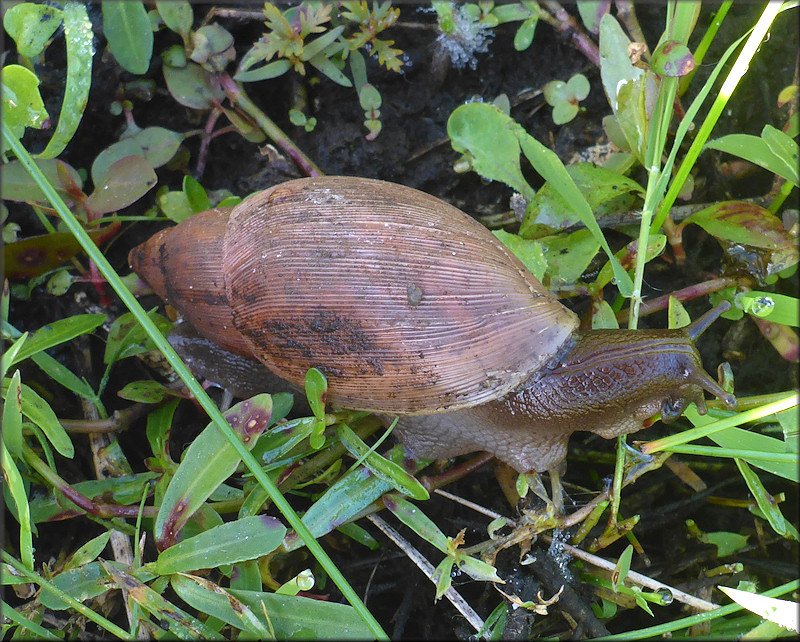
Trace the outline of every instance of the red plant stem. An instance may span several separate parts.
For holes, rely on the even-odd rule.
[[[663,296],[641,303],[639,315],[641,317],[662,310],[667,309],[670,295],[681,302],[690,300],[731,287],[750,284],[748,279],[725,277],[713,279],[686,287]],[[623,321],[628,318],[629,310],[624,308],[616,314],[617,321]]]
[[[324,174],[287,135],[250,100],[240,85],[233,80],[227,73],[223,73],[216,77],[231,103],[242,109],[247,115],[251,117],[267,136],[285,153],[294,161],[307,176],[323,176]]]
[[[432,476],[423,476],[419,478],[420,482],[429,492],[442,487],[459,480],[483,466],[494,459],[494,455],[487,453],[483,453],[459,466],[450,469],[440,474]]]
[[[44,462],[29,446],[23,444],[23,453],[28,464],[59,492],[66,498],[91,515],[100,518],[111,518],[115,517],[130,518],[135,518],[141,513],[138,505],[129,506],[110,504],[102,502],[96,502],[80,493],[73,488]],[[145,516],[155,517],[158,511],[157,507],[145,507],[141,510]]]
[[[217,120],[222,112],[219,108],[215,107],[210,113],[205,125],[204,131],[201,135],[201,141],[196,168],[194,173],[194,177],[199,180],[204,173],[208,151],[214,128]]]
[[[553,26],[557,28],[559,34],[568,36],[573,46],[587,57],[596,67],[600,68],[600,60],[599,49],[588,35],[582,28],[567,12],[556,0],[544,0],[542,3],[557,22]]]

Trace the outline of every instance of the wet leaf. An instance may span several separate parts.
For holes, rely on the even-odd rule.
[[[70,557],[67,561],[64,566],[65,571],[83,566],[93,561],[100,555],[107,545],[111,535],[110,530],[102,533],[77,549]]]
[[[69,2],[64,5],[63,16],[67,55],[67,79],[57,127],[45,150],[37,158],[54,158],[60,154],[72,138],[80,123],[86,106],[91,85],[93,46],[93,31],[85,6],[76,2]]]
[[[143,381],[134,381],[127,384],[117,394],[120,398],[135,402],[146,403],[157,403],[161,401],[166,397],[175,393],[156,381],[148,380]]]
[[[16,363],[30,357],[35,354],[71,340],[78,336],[89,333],[101,325],[108,317],[104,314],[81,314],[57,320],[38,329],[30,335],[22,348],[11,363]]]
[[[99,562],[92,562],[76,568],[68,569],[52,578],[52,583],[67,594],[80,601],[86,600],[97,596],[108,590],[106,583],[109,579]],[[55,610],[65,610],[73,608],[67,603],[49,591],[41,591],[40,600],[44,607]]]
[[[22,412],[28,419],[41,428],[48,440],[61,455],[68,458],[72,458],[74,454],[74,447],[68,435],[48,403],[33,390],[24,384],[21,384],[21,402]]]
[[[103,176],[113,163],[127,156],[140,155],[155,169],[164,165],[174,156],[184,138],[182,134],[160,127],[148,127],[127,138],[122,139],[103,150],[95,159],[92,165],[91,172],[93,182],[97,186],[101,181]]]
[[[249,607],[252,612],[262,617],[266,610],[276,639],[372,639],[374,635],[352,606],[312,599],[304,597],[279,595],[272,593],[230,589],[229,592]]]
[[[651,67],[654,72],[660,76],[673,77],[681,77],[689,74],[695,67],[694,59],[689,49],[685,44],[672,40],[662,42],[653,54],[651,60]]]
[[[23,451],[22,421],[21,376],[18,369],[12,376],[3,399],[2,424],[2,439],[9,452],[17,458],[22,457]]]
[[[543,254],[543,250],[540,241],[525,239],[519,235],[506,232],[502,230],[494,230],[493,234],[514,254],[537,279],[541,281],[547,268],[547,263]]]
[[[250,632],[258,638],[266,640],[273,638],[266,622],[262,622],[254,612],[242,602],[221,587],[203,578],[179,574],[170,578],[170,584],[180,598],[199,612],[226,622],[237,629]]]
[[[426,500],[430,498],[429,493],[416,478],[409,474],[402,466],[383,457],[375,452],[369,452],[369,448],[346,424],[338,424],[337,431],[342,442],[350,453],[359,460],[378,477],[388,482],[395,489],[414,499],[421,500]]]
[[[737,201],[722,201],[691,215],[685,222],[697,224],[716,238],[753,247],[774,250],[781,247],[795,245],[795,240],[784,228],[779,218],[765,209],[753,204]]]
[[[157,183],[157,177],[152,167],[142,156],[134,155],[125,157],[113,163],[104,174],[86,203],[87,208],[96,214],[101,214],[117,211],[135,202],[150,190]]]
[[[220,484],[235,471],[241,460],[239,455],[214,423],[210,423],[186,450],[181,463],[166,491],[155,523],[154,530],[159,547],[164,548],[172,544],[178,533],[191,515],[207,500]],[[234,432],[248,449],[252,449],[258,438],[269,424],[272,408],[270,395],[263,394],[237,404],[224,414]]]
[[[547,272],[550,278],[551,287],[574,284],[587,268],[599,249],[599,243],[588,230],[578,230],[566,236],[552,236],[540,240],[548,267]]]
[[[2,171],[3,175],[0,187],[3,199],[38,204],[49,205],[49,201],[20,161],[15,160],[3,165]],[[62,198],[70,200],[66,186],[61,181],[58,167],[61,167],[80,190],[83,183],[77,170],[60,160],[54,159],[36,159],[35,163]]]
[[[574,209],[570,208],[563,195],[548,182],[536,193],[534,198],[530,201],[520,228],[520,236],[527,238],[534,238],[550,234],[570,227],[580,222],[580,218]],[[601,167],[595,166],[589,163],[577,163],[566,167],[567,172],[583,195],[591,208],[595,211],[600,205],[610,202],[624,194],[631,193],[644,195],[644,190],[636,181]]]
[[[224,96],[222,90],[215,85],[211,74],[196,63],[190,61],[183,67],[170,66],[165,59],[163,67],[163,71],[168,90],[176,101],[187,107],[195,109],[210,109],[215,102],[221,102]]]
[[[155,3],[159,14],[167,27],[171,30],[177,33],[186,39],[193,24],[193,9],[190,3],[185,0],[172,0],[168,1],[160,1]]]
[[[4,126],[9,128],[15,137],[21,139],[24,134],[26,127],[40,129],[44,127],[49,117],[38,89],[39,79],[28,69],[19,65],[8,65],[2,69],[2,117]],[[2,149],[6,149],[4,141]]]
[[[189,572],[259,558],[276,550],[281,543],[286,533],[286,528],[277,518],[263,515],[243,518],[226,523],[182,541],[161,552],[152,566],[154,571],[161,575]]]
[[[735,294],[735,304],[744,311],[757,317],[766,319],[774,323],[796,327],[800,325],[799,318],[800,302],[797,298],[774,293],[758,291],[750,291]]]
[[[62,12],[58,8],[32,3],[22,3],[8,8],[2,22],[6,30],[16,43],[18,53],[28,58],[33,58],[43,52],[47,42],[53,35],[60,25],[62,20]]]
[[[153,34],[147,12],[142,2],[134,0],[121,1],[107,0],[102,3],[103,27],[110,51],[119,64],[128,72],[139,75],[147,73],[153,50]]]

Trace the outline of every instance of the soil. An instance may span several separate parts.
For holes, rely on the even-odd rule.
[[[523,53],[513,50],[514,24],[497,27],[487,52],[476,54],[476,68],[454,66],[437,40],[434,15],[403,3],[401,22],[388,33],[407,54],[402,74],[388,72],[370,60],[367,75],[383,96],[381,135],[369,142],[355,91],[322,78],[288,76],[246,86],[250,96],[326,174],[380,178],[424,190],[478,217],[509,211],[510,187],[484,181],[474,173],[458,174],[452,169],[459,156],[449,145],[445,123],[454,109],[468,100],[491,101],[503,93],[513,102],[512,117],[563,159],[605,140],[600,120],[609,112],[597,69],[547,24],[539,23],[533,47]],[[794,578],[797,551],[771,535],[755,534],[750,514],[707,502],[709,495],[747,498],[747,487],[726,467],[709,464],[701,473],[709,489],[694,493],[665,467],[643,477],[624,497],[623,516],[641,515],[635,533],[645,553],[635,556],[634,567],[669,584],[700,594],[713,584],[702,572],[716,560],[713,547],[685,537],[684,521],[694,518],[704,530],[750,533],[753,545],[733,560],[747,563],[742,579],[758,579],[762,588]],[[446,600],[434,604],[434,587],[391,543],[371,552],[336,533],[323,541],[341,570],[392,638],[466,638],[474,633]],[[781,124],[786,114],[774,105],[777,92],[792,81],[795,42],[793,18],[784,15],[739,88],[716,133],[741,132],[758,134],[764,123]],[[209,190],[227,189],[241,196],[302,174],[288,159],[232,133],[213,139],[201,183]],[[76,168],[89,167],[97,154],[119,136],[124,118],[110,115],[109,104],[136,79],[120,69],[98,36],[90,100],[80,128],[62,158]],[[584,638],[602,631],[587,605],[597,601],[587,584],[571,580],[560,606],[551,607],[551,617],[532,617],[521,608],[510,612],[507,634],[520,637],[569,634],[577,612],[584,615],[573,635]],[[615,442],[585,435],[573,437],[565,478],[568,513],[590,500],[613,472]],[[797,387],[797,371],[788,365],[776,367],[773,348],[750,326],[741,346],[745,359],[734,364],[738,391],[753,394]],[[684,241],[691,262],[679,272],[667,260],[654,262],[646,299],[702,280],[696,274],[724,272],[722,252],[713,240],[695,229],[688,230]],[[64,297],[53,297],[37,287],[29,301],[12,301],[10,318],[19,329],[32,329],[99,303],[91,284],[78,284]],[[175,103],[164,84],[157,54],[146,76],[157,88],[149,100],[133,100],[136,124],[185,131],[204,126],[204,117]],[[520,550],[511,548],[497,557],[498,572],[510,582],[503,590],[526,600],[551,597],[560,585],[557,563],[520,564]],[[759,196],[769,191],[771,176],[757,170],[748,181],[731,181],[720,173],[718,155],[704,155],[694,202]],[[566,126],[555,126],[539,91],[550,79],[566,80],[580,71],[593,87],[578,116]],[[487,519],[435,494],[422,508],[449,537],[465,528],[468,545],[485,539]],[[519,516],[520,507],[510,508],[503,498],[490,466],[484,466],[446,489],[502,514]],[[38,560],[56,559],[87,539],[87,521],[75,519],[41,526],[36,544]],[[707,74],[727,43],[755,23],[760,8],[745,6],[728,18],[698,75]],[[124,275],[128,250],[162,226],[164,222],[130,224],[106,250],[113,264]],[[485,619],[503,599],[495,589],[458,573],[452,583]],[[102,372],[102,339],[92,338],[79,345],[89,353],[90,368],[80,368],[84,353],[67,346],[53,353],[96,384]],[[37,68],[51,116],[58,114],[64,62],[53,49],[47,64]],[[105,401],[110,412],[127,406],[114,393],[130,381],[151,378],[150,369],[133,359],[113,372]],[[58,460],[59,472],[70,482],[93,477],[91,460],[81,436],[75,438],[79,453],[74,461]],[[239,58],[259,35],[262,23],[226,17],[218,21],[234,35]],[[149,453],[142,421],[120,438],[123,451],[138,471]],[[159,184],[179,189],[184,172],[195,168],[200,141],[195,136],[186,142],[189,163],[185,169],[158,169]],[[726,327],[720,323],[702,339],[700,348],[710,372],[719,362]],[[649,4],[638,9],[647,41],[655,43],[664,23],[664,8]],[[176,454],[202,428],[203,420],[188,407],[180,416],[186,425],[171,436]],[[60,417],[81,417],[80,405],[42,381],[52,406]],[[607,624],[612,633],[655,623],[641,610],[630,609]],[[318,120],[311,133],[291,125],[286,114],[304,92],[308,115]],[[36,232],[35,219],[23,208],[8,206],[25,235]],[[138,216],[154,205],[154,193],[121,213]],[[658,622],[682,616],[678,603],[658,609]],[[176,35],[163,31],[156,35],[155,52],[174,44]],[[434,564],[442,557],[419,539],[411,539]],[[627,545],[624,538],[600,554],[615,559]],[[50,134],[26,138],[29,149],[37,152]],[[659,423],[647,432],[648,441],[673,431]],[[92,5],[90,14],[98,34],[102,23],[99,6]],[[549,560],[546,544],[533,543],[533,554]],[[116,298],[104,312],[117,316],[125,311]],[[330,581],[324,589],[334,601],[341,597]],[[693,317],[708,305],[700,300],[689,309]],[[542,184],[529,167],[525,170],[535,188]],[[608,233],[616,249],[627,237]],[[580,313],[587,309],[588,301],[569,302]],[[646,322],[658,327],[666,323],[662,314]],[[704,14],[695,33],[702,34],[709,16]],[[298,572],[313,562],[294,559]],[[581,571],[571,562],[568,571],[574,579]],[[370,524],[363,524],[376,538],[386,541]],[[196,22],[208,6],[196,5]],[[155,298],[144,300],[145,307],[158,305]],[[33,371],[23,373],[33,381],[40,375]]]

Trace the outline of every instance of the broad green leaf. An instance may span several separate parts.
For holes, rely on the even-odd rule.
[[[158,382],[150,380],[129,382],[117,393],[120,398],[141,403],[159,403],[166,397],[175,393]]]
[[[232,589],[228,591],[249,607],[251,611],[262,618],[265,611],[277,639],[371,639],[375,636],[366,625],[352,606],[317,600],[304,597],[278,595],[273,593],[246,591]]]
[[[316,450],[322,447],[324,443],[324,435],[325,423],[324,419],[327,390],[327,380],[321,371],[315,368],[312,368],[307,371],[305,379],[305,391],[309,404],[316,419],[316,423],[313,428],[309,440],[311,447]]]
[[[690,316],[680,301],[671,295],[670,294],[668,302],[668,328],[673,329],[680,328],[688,326],[691,322]]]
[[[83,545],[75,551],[64,565],[64,571],[80,567],[92,562],[100,555],[107,545],[111,535],[111,531],[106,531]]]
[[[104,354],[104,364],[109,365],[123,359],[156,349],[153,343],[131,313],[127,313],[120,316],[113,322],[107,338]],[[151,310],[148,315],[165,337],[172,327],[172,323],[165,317]]]
[[[621,88],[644,75],[644,71],[634,66],[628,56],[628,46],[630,42],[615,18],[608,13],[601,18],[599,31],[600,35],[599,45],[601,64],[601,76],[604,89],[609,103],[616,114],[618,110],[618,96]]]
[[[139,75],[147,73],[153,50],[153,34],[144,4],[137,0],[118,1],[114,0],[107,0],[102,3],[103,25],[104,33],[111,51],[118,63],[128,72]]]
[[[508,185],[521,194],[529,201],[533,199],[535,192],[526,181],[520,169],[520,152],[518,139],[509,126],[509,118],[500,111],[487,105],[473,103],[458,107],[448,119],[447,128],[453,149],[469,155],[473,170],[488,179],[500,181]]]
[[[161,575],[183,573],[206,568],[216,568],[223,565],[259,558],[272,552],[279,547],[286,533],[286,529],[277,518],[264,515],[259,515],[236,520],[221,525],[182,541],[161,552],[153,565],[153,570]]]
[[[74,447],[68,435],[58,420],[55,414],[46,401],[39,396],[34,390],[23,384],[21,390],[22,413],[30,420],[41,428],[47,438],[56,450],[64,457],[72,458],[74,454]]]
[[[273,638],[267,623],[261,621],[257,615],[247,606],[221,587],[203,578],[189,575],[178,574],[170,577],[170,584],[180,598],[199,612],[217,619],[243,631],[248,631],[263,640],[268,640]]]
[[[68,2],[64,5],[63,16],[67,55],[67,75],[65,91],[60,111],[57,127],[45,150],[37,156],[46,159],[54,158],[60,154],[72,138],[80,123],[87,103],[91,85],[93,48],[93,30],[85,6],[77,2]]]
[[[168,1],[158,1],[155,3],[159,14],[167,27],[180,35],[185,39],[188,35],[193,23],[193,9],[190,3],[185,0],[172,0]]]
[[[109,590],[106,584],[108,577],[99,562],[92,562],[76,568],[66,569],[51,579],[52,584],[77,600],[83,601],[97,596]],[[39,598],[44,607],[54,610],[67,610],[73,607],[49,591],[41,591]]]
[[[20,140],[24,134],[26,127],[41,129],[49,117],[38,89],[40,82],[36,75],[26,68],[19,65],[8,65],[2,69],[2,115],[3,125],[8,128]]]
[[[127,156],[139,155],[145,158],[152,168],[157,168],[163,166],[175,155],[184,137],[182,134],[160,127],[148,127],[129,137],[123,139],[111,145],[102,151],[94,160],[91,170],[92,179],[95,185],[100,184],[104,175],[112,164]]]
[[[351,454],[361,461],[378,477],[391,484],[393,488],[414,499],[421,500],[426,500],[430,498],[428,491],[423,487],[417,479],[412,476],[401,466],[384,458],[375,452],[369,452],[369,448],[346,424],[338,424],[337,431],[342,442]]]
[[[602,300],[593,304],[592,319],[592,329],[618,329],[619,327],[614,311],[607,301]]]
[[[22,416],[21,387],[21,376],[18,369],[13,375],[3,399],[2,426],[2,440],[10,453],[20,459],[23,455]]]
[[[547,262],[544,256],[542,246],[540,242],[536,240],[523,239],[520,235],[508,233],[503,230],[494,230],[493,233],[525,266],[537,279],[541,281],[547,268]]]
[[[164,496],[154,527],[156,538],[160,545],[171,543],[188,519],[236,469],[242,459],[214,423],[210,423],[189,447]],[[272,408],[270,395],[263,394],[237,404],[225,413],[225,417],[233,430],[247,448],[252,449],[258,438],[269,424]]]
[[[210,109],[215,102],[222,102],[224,95],[221,90],[214,82],[212,74],[196,63],[190,62],[181,67],[173,66],[164,61],[163,71],[168,90],[176,101],[185,106],[194,109]],[[168,52],[161,55],[163,59]]]
[[[587,268],[599,249],[599,244],[589,230],[582,229],[565,236],[561,235],[548,237],[540,240],[547,264],[547,273],[550,279],[551,287],[576,283]]]
[[[85,379],[79,378],[65,366],[49,355],[45,353],[38,353],[31,357],[32,361],[48,375],[52,379],[69,390],[93,403],[98,401],[97,396],[95,392]]]
[[[695,61],[689,49],[686,45],[673,40],[669,40],[662,43],[652,55],[651,63],[651,67],[654,72],[660,76],[673,77],[681,77],[689,74],[695,67]]]
[[[317,423],[316,419],[308,418],[295,420],[275,426],[262,436],[252,451],[255,458],[263,464],[269,464],[288,454],[291,450],[309,436]],[[280,393],[272,396],[275,406],[273,410],[273,419],[279,417],[276,398],[288,393]]]
[[[737,533],[722,531],[703,533],[701,541],[717,546],[717,553],[718,557],[725,557],[734,553],[746,547],[748,543],[748,536]]]
[[[601,19],[609,11],[610,7],[608,2],[600,0],[585,0],[576,4],[577,8],[584,25],[588,31],[595,34],[599,33]]]
[[[743,311],[760,318],[764,318],[772,322],[795,327],[800,326],[800,301],[795,297],[760,291],[747,291],[735,295],[735,302]]]
[[[169,191],[159,194],[157,201],[159,208],[165,216],[177,223],[190,217],[195,213],[185,193],[182,191]]]
[[[128,597],[161,622],[167,626],[171,634],[180,639],[222,640],[226,639],[203,622],[178,608],[152,588],[125,571],[105,562],[101,562],[104,569],[114,580],[113,584],[120,588],[125,587],[128,592]]]
[[[513,46],[516,51],[524,51],[529,48],[533,41],[537,24],[538,24],[538,14],[525,20],[520,26],[516,32],[514,37]]]
[[[202,212],[211,209],[211,204],[205,190],[199,182],[192,177],[187,175],[183,180],[183,190],[192,209],[196,213]]]
[[[787,165],[797,158],[797,144],[790,140],[793,145],[787,145],[790,151],[784,156],[776,154],[764,138],[746,134],[732,134],[706,142],[705,147],[725,152],[742,158],[767,170],[772,173],[780,176],[795,185],[800,184],[797,167]],[[777,140],[773,140],[773,145],[780,150],[782,147]]]
[[[135,155],[125,157],[113,163],[105,173],[86,202],[86,207],[96,214],[101,214],[118,211],[135,202],[150,190],[157,182],[157,177],[152,167],[142,156]]]
[[[19,201],[47,205],[49,201],[22,163],[18,160],[14,160],[2,166],[3,179],[0,188],[4,200]],[[74,183],[79,190],[84,183],[76,170],[62,161],[55,159],[35,159],[35,164],[44,174],[48,181],[64,200],[71,201],[67,189],[62,183],[58,169],[60,165]]]
[[[697,212],[686,219],[686,223],[696,223],[710,234],[722,240],[770,250],[786,246],[796,246],[796,240],[784,229],[780,219],[766,209],[753,204],[736,201],[723,201]]]
[[[31,356],[82,335],[90,333],[102,324],[108,317],[104,314],[81,314],[57,320],[40,328],[30,335],[22,349],[16,356],[13,363],[19,362]]]
[[[41,4],[27,3],[22,3],[8,8],[3,19],[3,23],[6,30],[16,43],[18,53],[28,58],[33,58],[43,52],[47,42],[53,35],[60,25],[62,20],[62,13],[59,9]]]
[[[797,168],[800,163],[800,148],[797,142],[785,133],[768,124],[762,129],[761,136],[775,156],[784,166],[783,171],[778,174],[785,178],[795,186],[800,185],[800,169]]]

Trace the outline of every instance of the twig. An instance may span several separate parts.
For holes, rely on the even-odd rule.
[[[375,515],[371,515],[367,518],[376,526],[402,550],[433,583],[432,577],[435,569],[418,550],[414,547],[393,528],[381,518]],[[480,631],[485,623],[460,594],[451,586],[444,594],[447,598],[476,631]]]

